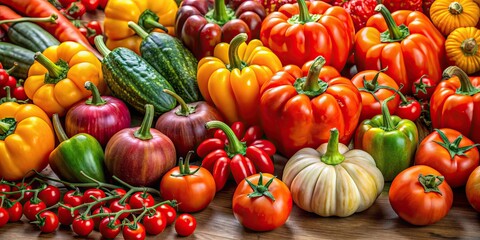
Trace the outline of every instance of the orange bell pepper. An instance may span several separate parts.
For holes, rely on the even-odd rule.
[[[248,125],[255,125],[259,124],[259,112],[260,90],[263,84],[273,76],[276,72],[282,68],[282,64],[276,55],[269,49],[264,46],[260,41],[255,39],[246,44],[247,34],[241,32],[229,43],[223,43],[217,44],[214,50],[213,57],[206,57],[201,59],[198,64],[197,79],[200,91],[205,100],[214,105],[225,117],[229,123],[240,121],[244,122]]]
[[[430,21],[423,13],[416,11],[400,10],[391,14],[384,5],[378,4],[375,10],[381,14],[372,15],[367,22],[366,27],[358,31],[355,37],[355,61],[358,71],[369,70],[378,70],[388,67],[386,74],[394,77],[398,85],[405,86],[400,90],[404,94],[411,94],[412,84],[422,76],[426,74],[436,83],[441,80],[442,70],[446,63],[445,51],[444,47],[445,43],[445,39]]]
[[[175,18],[178,8],[177,3],[173,0],[109,0],[109,1],[105,9],[104,32],[107,38],[106,44],[109,49],[113,49],[117,47],[125,47],[130,49],[138,54],[141,54],[139,49],[142,39],[133,30],[128,27],[128,22],[132,21],[139,25],[148,32],[154,31],[167,32],[174,37],[174,30]]]
[[[50,116],[56,113],[62,117],[70,107],[77,102],[90,96],[91,92],[84,88],[85,81],[89,81],[96,85],[102,94],[106,89],[106,85],[103,78],[101,63],[94,54],[78,43],[72,42],[64,42],[59,45],[47,48],[43,53],[38,53],[34,56],[36,60],[30,68],[24,86],[25,92],[30,99]]]

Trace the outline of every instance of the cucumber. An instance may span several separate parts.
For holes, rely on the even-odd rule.
[[[60,43],[56,38],[42,28],[36,24],[31,22],[19,22],[11,25],[9,28],[7,33],[10,40],[13,43],[28,49],[34,52],[43,52],[47,48],[55,45],[59,45]]]
[[[5,68],[11,68],[15,62],[18,64],[17,68],[10,74],[18,79],[26,79],[28,76],[28,71],[30,67],[34,61],[34,52],[25,48],[18,46],[14,44],[4,42],[0,42],[0,61]]]

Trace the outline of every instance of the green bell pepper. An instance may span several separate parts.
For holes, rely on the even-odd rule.
[[[418,143],[418,131],[415,123],[407,119],[402,119],[397,116],[391,116],[386,103],[395,97],[395,94],[383,101],[381,106],[382,114],[374,116],[373,118],[364,120],[356,130],[354,142],[354,147],[368,152],[374,159],[377,165],[384,177],[385,181],[392,181],[398,173],[410,166],[413,160]]]
[[[93,182],[92,180],[84,176],[81,172],[82,171],[88,176],[101,182],[105,182],[104,165],[104,154],[101,144],[92,136],[85,133],[80,133],[73,136],[69,139],[62,127],[59,118],[57,114],[53,114],[53,123],[56,134],[60,142],[58,146],[50,154],[49,159],[49,163],[52,169],[59,178],[70,182],[79,183]]]

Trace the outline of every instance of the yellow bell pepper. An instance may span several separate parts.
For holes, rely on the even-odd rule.
[[[46,112],[49,117],[56,113],[62,117],[70,107],[77,102],[90,96],[91,92],[84,87],[85,82],[89,81],[96,85],[102,94],[107,88],[103,78],[101,63],[93,53],[89,51],[83,46],[75,42],[64,42],[57,46],[52,46],[48,48],[42,53],[35,54],[35,61],[29,70],[27,79],[24,84],[25,91],[28,97],[38,106]]]
[[[278,57],[269,49],[263,45],[261,41],[255,39],[246,44],[247,34],[241,33],[234,38],[230,43],[219,43],[215,47],[213,56],[205,57],[200,60],[198,64],[197,77],[198,85],[201,93],[205,100],[214,105],[225,117],[230,124],[236,121],[242,121],[249,125],[255,125],[260,123],[259,113],[260,91],[263,84],[282,68],[282,64]]]
[[[10,98],[9,93],[6,98],[3,99],[6,101],[0,104],[0,119],[6,118],[23,119],[34,116],[41,118],[43,120],[53,129],[50,119],[46,113],[42,109],[36,105],[32,104],[20,104],[16,102],[14,98]]]
[[[163,32],[167,31],[170,35],[174,36],[174,30],[175,18],[178,8],[177,3],[173,0],[110,0],[105,8],[104,31],[107,38],[106,44],[109,49],[113,49],[117,47],[125,47],[130,49],[140,55],[139,47],[142,40],[133,30],[128,27],[128,22],[131,21],[135,22],[148,32],[154,31]]]

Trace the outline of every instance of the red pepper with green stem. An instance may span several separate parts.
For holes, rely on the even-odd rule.
[[[205,124],[207,129],[217,128],[223,131],[226,137],[224,139],[220,132],[216,133],[216,137],[205,140],[197,147],[197,154],[203,159],[202,166],[211,172],[214,178],[217,192],[223,188],[231,173],[236,182],[238,183],[247,177],[257,172],[274,173],[274,166],[271,157],[276,151],[272,143],[266,140],[258,139],[262,134],[257,135],[259,128],[250,130],[246,130],[242,140],[239,140],[242,127],[239,123],[231,125],[236,127],[232,129],[224,123],[219,121],[210,121]],[[236,133],[233,129],[237,129]]]

